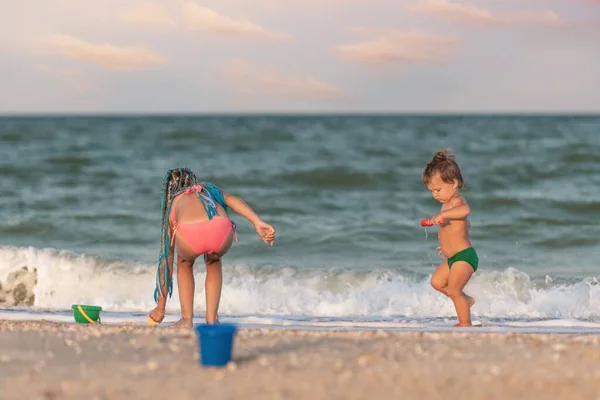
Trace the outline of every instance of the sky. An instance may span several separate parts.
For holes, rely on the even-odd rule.
[[[384,113],[489,112],[600,112],[600,0],[166,0],[0,0],[0,113],[327,113],[380,112]]]

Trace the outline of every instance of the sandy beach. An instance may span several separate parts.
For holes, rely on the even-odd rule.
[[[196,336],[193,331],[133,326],[92,326],[44,322],[0,321],[0,399],[162,399],[166,398],[187,399],[377,399],[381,398],[430,399],[464,398],[477,399],[598,399],[600,394],[600,337],[595,335],[566,335],[454,332],[398,333],[363,331],[240,330],[236,338],[233,362],[221,369],[204,368],[199,365]]]

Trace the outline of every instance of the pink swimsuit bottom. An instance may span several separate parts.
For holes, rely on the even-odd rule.
[[[227,218],[213,218],[208,220],[178,224],[174,216],[176,199],[173,204],[172,211],[170,216],[174,229],[171,246],[174,242],[176,235],[182,240],[198,255],[219,253],[232,231],[236,234],[234,222]]]
[[[179,234],[179,239],[183,240],[197,255],[219,253],[228,238],[234,227],[232,221],[227,218],[212,218],[214,219],[204,221],[194,222],[175,225],[173,240],[175,239],[175,234]]]

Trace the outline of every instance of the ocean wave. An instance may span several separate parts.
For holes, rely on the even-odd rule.
[[[407,270],[379,269],[364,271],[328,268],[299,268],[291,266],[225,265],[224,266],[224,285],[220,311],[226,315],[265,315],[358,318],[371,317],[426,318],[453,317],[455,313],[451,300],[431,289],[428,276]],[[22,306],[50,310],[68,310],[74,303],[97,304],[109,311],[148,312],[154,305],[152,297],[155,279],[155,266],[128,260],[114,260],[50,249],[2,247],[0,251],[0,307]],[[513,267],[502,271],[483,271],[476,274],[465,290],[478,300],[473,312],[475,316],[489,318],[518,318],[527,320],[540,318],[593,319],[600,317],[600,285],[596,278],[583,278],[555,279],[551,277],[533,277]],[[203,268],[196,268],[196,311],[200,316],[204,309]],[[179,312],[176,284],[173,297],[168,304],[168,312]]]

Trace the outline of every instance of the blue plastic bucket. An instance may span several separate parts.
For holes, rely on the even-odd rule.
[[[237,331],[237,326],[233,324],[199,324],[194,327],[198,338],[198,343],[200,354],[200,362],[203,366],[216,367],[222,367],[227,365],[231,360],[233,347],[234,337]]]

